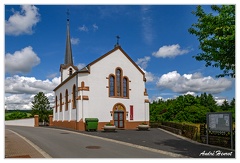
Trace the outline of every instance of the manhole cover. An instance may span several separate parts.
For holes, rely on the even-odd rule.
[[[62,134],[70,134],[68,133],[59,133]]]
[[[98,146],[88,146],[85,148],[90,149],[100,149],[102,147]]]

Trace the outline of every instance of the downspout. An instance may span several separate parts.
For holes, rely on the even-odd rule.
[[[78,103],[76,99],[78,96],[78,72],[76,75],[76,88],[75,93],[75,97],[74,101],[75,99],[76,113],[76,131],[77,129],[77,125],[78,115],[78,111],[77,113],[78,109],[78,104],[77,106]]]

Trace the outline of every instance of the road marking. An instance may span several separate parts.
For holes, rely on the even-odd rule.
[[[44,156],[42,157],[48,158],[52,158],[52,157],[39,147],[29,140],[16,132],[13,131],[9,129],[6,129],[13,133],[17,135],[18,136],[23,139],[35,149],[41,154]]]

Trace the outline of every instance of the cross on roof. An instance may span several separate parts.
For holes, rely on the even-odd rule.
[[[66,13],[67,15],[67,21],[69,21],[69,17],[70,13],[68,8]]]
[[[117,40],[117,44],[116,42],[115,47],[119,46],[119,42],[120,36],[118,35],[116,36]]]

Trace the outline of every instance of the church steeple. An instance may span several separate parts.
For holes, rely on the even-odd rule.
[[[61,78],[61,82],[68,78],[69,77],[74,74],[74,72],[78,71],[78,67],[73,65],[72,50],[71,45],[70,30],[69,23],[70,25],[69,20],[69,11],[67,11],[67,27],[66,36],[67,34],[66,39],[66,49],[65,53],[64,64],[61,64],[60,66]]]
[[[65,65],[69,64],[73,65],[72,52],[71,45],[70,30],[69,23],[70,25],[69,20],[69,9],[67,12],[67,30],[66,45],[65,59],[64,63]]]

